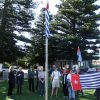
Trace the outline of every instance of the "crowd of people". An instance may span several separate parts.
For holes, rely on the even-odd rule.
[[[63,96],[64,98],[68,98],[70,100],[75,100],[76,98],[76,94],[78,97],[78,93],[81,92],[83,97],[84,95],[84,94],[82,90],[80,91],[74,91],[71,84],[71,75],[74,74],[80,73],[80,71],[78,67],[78,65],[73,65],[70,69],[70,67],[68,64],[66,65],[61,69],[60,70],[57,66],[53,65],[52,66],[48,73],[50,78],[50,90],[51,94],[50,95],[52,99],[54,95],[57,97],[59,92],[60,85],[62,85]],[[29,93],[35,93],[33,92],[38,91],[39,96],[44,96],[45,94],[45,74],[44,67],[39,65],[34,67],[34,69],[32,65],[29,65],[28,74],[28,81],[29,89]],[[17,73],[15,74],[13,70],[13,67],[11,67],[11,69],[9,73],[9,79],[8,84],[9,82],[8,92],[8,96],[11,97],[12,97],[13,93],[13,89],[15,88],[15,83],[16,85],[16,91],[17,89],[16,93],[19,95],[22,95],[23,91],[22,90],[24,89],[22,89],[24,81],[24,72],[22,71],[22,67],[19,67],[19,69]],[[97,92],[97,96],[100,96],[100,90],[97,89],[96,91],[99,91],[99,92]],[[100,97],[97,97],[97,100],[99,100],[100,98]]]

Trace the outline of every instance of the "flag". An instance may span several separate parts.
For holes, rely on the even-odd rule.
[[[88,73],[81,75],[80,76],[80,82],[83,90],[84,89],[95,89],[100,88],[100,72],[96,72],[92,73]]]
[[[80,81],[80,78],[79,74],[71,74],[71,79],[72,89],[75,91],[83,89],[81,87]]]
[[[77,53],[78,61],[81,62],[82,62],[82,58],[80,48],[78,46]]]
[[[49,12],[48,11],[49,7],[49,3],[47,2],[46,8],[45,11],[45,34],[47,38],[50,34],[49,25]]]

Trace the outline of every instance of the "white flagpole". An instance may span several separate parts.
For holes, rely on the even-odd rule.
[[[46,37],[45,42],[45,100],[48,100],[48,37]]]

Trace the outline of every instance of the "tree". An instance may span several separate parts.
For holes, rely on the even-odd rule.
[[[32,36],[31,41],[32,39],[31,48],[29,48],[29,52],[28,55],[31,56],[30,59],[31,57],[30,62],[31,63],[37,63],[37,62],[41,64],[44,64],[45,54],[45,24],[44,26],[45,18],[45,13],[44,15],[45,8],[42,9],[40,14],[36,20],[36,22],[34,24],[35,26],[32,31]]]
[[[56,58],[61,59],[63,56],[63,60],[65,58],[69,60],[77,60],[76,51],[77,53],[77,47],[80,46],[82,54],[83,59],[87,60],[88,59],[92,59],[94,58],[93,55],[98,52],[97,49],[99,47],[95,46],[97,42],[96,41],[92,42],[89,42],[94,39],[97,40],[99,39],[99,32],[98,28],[99,24],[98,25],[97,21],[100,20],[100,14],[97,14],[94,12],[100,8],[100,6],[93,4],[98,0],[62,0],[62,4],[58,6],[59,10],[58,9],[58,14],[56,15],[54,20],[55,20],[52,24],[52,33],[54,33],[54,37],[59,39],[59,41],[55,46],[57,51],[58,45],[60,48],[58,50],[59,52],[57,53],[61,55]],[[86,51],[89,49],[93,51],[94,52],[89,53]]]
[[[30,40],[29,39],[24,37],[25,36],[19,36],[15,34],[15,31],[19,32],[20,34],[24,34],[21,32],[31,32],[31,29],[32,31],[30,20],[31,22],[34,18],[34,16],[31,11],[30,13],[30,8],[34,7],[34,2],[33,4],[31,0],[26,0],[22,2],[22,1],[15,2],[11,0],[5,0],[4,7],[3,6],[0,10],[1,13],[0,18],[0,35],[1,33],[0,38],[0,62],[6,62],[4,61],[11,62],[15,62],[18,57],[23,57],[25,54],[25,49],[22,48],[16,45],[17,41],[19,40],[30,43]]]

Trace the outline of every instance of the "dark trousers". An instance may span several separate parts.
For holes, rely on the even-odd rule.
[[[96,89],[96,100],[100,100],[100,89]]]
[[[17,86],[17,94],[22,94],[22,83],[18,83]]]
[[[42,96],[44,95],[45,87],[45,83],[43,83],[39,81],[39,87],[38,92],[39,90],[39,95]]]
[[[11,96],[14,88],[14,84],[10,83],[9,82],[8,92],[8,96]]]
[[[30,92],[34,92],[34,80],[35,79],[32,78],[28,79],[29,85],[29,90]]]
[[[66,85],[67,84],[63,84],[63,92],[64,96],[68,96],[68,89]]]
[[[34,91],[37,90],[38,90],[38,78],[34,78]]]

